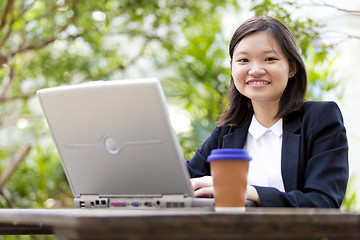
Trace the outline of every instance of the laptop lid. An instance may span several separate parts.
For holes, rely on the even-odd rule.
[[[96,195],[108,197],[149,196],[160,196],[164,194],[182,194],[186,196],[193,196],[193,191],[190,185],[189,176],[177,136],[171,125],[165,97],[160,82],[156,79],[136,79],[130,80],[98,81],[80,84],[43,89],[37,91],[42,108],[62,162],[63,167],[75,198],[84,195]]]

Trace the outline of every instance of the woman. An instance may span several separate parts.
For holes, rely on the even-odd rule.
[[[247,199],[255,201],[258,206],[269,207],[304,207],[337,208],[341,206],[346,190],[348,178],[348,149],[346,133],[341,113],[335,102],[320,102],[306,101],[307,77],[305,67],[294,38],[289,29],[276,19],[269,17],[255,17],[242,24],[235,32],[230,43],[229,49],[231,60],[230,64],[232,76],[228,93],[230,101],[229,107],[221,116],[217,126],[209,137],[198,150],[188,165],[189,172],[192,178],[191,183],[195,191],[195,197],[212,197],[214,189],[209,165],[206,160],[212,149],[223,148],[243,148],[248,150],[253,159],[250,163],[248,179]]]

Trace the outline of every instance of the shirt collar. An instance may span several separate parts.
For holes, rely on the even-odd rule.
[[[268,128],[265,127],[258,122],[255,116],[256,115],[253,115],[250,126],[249,127],[249,133],[254,137],[252,138],[257,139],[259,138],[268,131],[271,131],[278,137],[282,136],[283,130],[282,128],[283,124],[283,120],[282,118],[273,125],[272,127]]]

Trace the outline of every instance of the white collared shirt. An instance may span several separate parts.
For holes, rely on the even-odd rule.
[[[283,120],[281,119],[271,127],[267,128],[260,124],[255,117],[254,114],[249,128],[246,142],[244,147],[249,153],[252,158],[249,165],[248,182],[249,185],[254,185],[266,187],[273,187],[283,192],[285,191],[281,172],[281,149],[282,151]]]

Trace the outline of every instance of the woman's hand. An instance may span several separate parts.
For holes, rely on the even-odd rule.
[[[261,206],[261,201],[257,191],[258,190],[254,189],[256,188],[250,185],[247,185],[246,195],[246,199],[249,200],[255,201],[257,205],[257,206]]]
[[[192,187],[194,191],[194,197],[201,198],[212,198],[214,197],[214,193],[213,180],[212,176],[202,176],[204,177],[195,178],[191,178],[190,181]],[[248,185],[247,184],[246,197],[247,200],[251,200],[256,202],[258,206],[261,206],[261,202],[259,196],[254,186]]]
[[[194,191],[194,197],[201,198],[213,198],[214,195],[213,180],[212,176],[202,176],[204,177],[195,178],[191,178],[190,181],[192,187]]]

